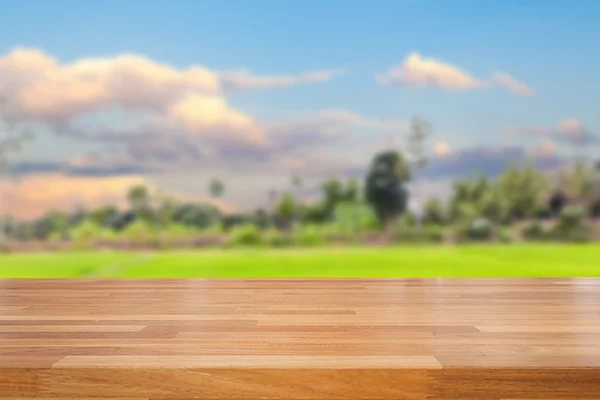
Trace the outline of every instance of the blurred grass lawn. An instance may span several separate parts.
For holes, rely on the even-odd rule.
[[[150,252],[115,252],[110,251],[34,254],[0,254],[0,278],[72,278],[76,277],[137,278],[296,278],[411,277],[600,277],[600,246],[596,244],[488,244],[450,247],[440,246],[403,246],[380,248],[334,248],[330,247],[305,249],[238,249]]]

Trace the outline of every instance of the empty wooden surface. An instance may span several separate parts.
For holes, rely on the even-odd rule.
[[[0,398],[126,398],[130,399],[253,398],[353,399],[358,398],[423,399],[491,399],[576,398],[600,399],[600,279],[536,279],[242,280],[86,280],[0,280]]]

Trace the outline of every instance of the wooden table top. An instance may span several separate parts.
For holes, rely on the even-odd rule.
[[[59,371],[116,369],[253,370],[305,371],[328,370],[380,370],[445,371],[473,368],[517,370],[593,370],[596,374],[600,365],[600,279],[257,279],[251,280],[153,279],[84,279],[20,280],[0,280],[0,367],[5,374],[18,370],[44,370]]]

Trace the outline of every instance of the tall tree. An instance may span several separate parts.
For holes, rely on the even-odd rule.
[[[366,178],[365,187],[365,196],[367,201],[373,208],[383,225],[388,225],[396,217],[400,214],[405,211],[408,200],[408,194],[405,188],[406,182],[410,180],[411,175],[409,166],[400,152],[394,150],[390,150],[376,154],[372,162]]]
[[[279,200],[275,212],[277,217],[279,218],[286,228],[288,228],[292,222],[293,218],[295,217],[296,213],[297,206],[293,196],[287,191]]]
[[[209,193],[215,198],[220,198],[218,197],[224,196],[223,195],[225,191],[225,187],[224,183],[220,180],[216,179],[211,179],[208,186]]]
[[[428,141],[432,133],[432,123],[417,115],[411,119],[410,130],[407,139],[407,152],[413,176],[413,191],[412,196],[419,209],[418,227],[420,228],[422,211],[423,205],[420,197],[420,188],[418,174],[427,166],[428,162],[427,149]]]
[[[143,185],[136,185],[131,188],[128,193],[127,197],[131,211],[135,213],[136,217],[146,221],[147,222],[151,220],[152,218],[151,200],[149,191],[147,187]]]

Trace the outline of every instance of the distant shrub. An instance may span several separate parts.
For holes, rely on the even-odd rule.
[[[9,245],[5,243],[0,243],[0,254],[7,254],[11,253],[11,249]]]
[[[284,247],[288,246],[292,244],[292,239],[290,235],[279,230],[275,228],[270,228],[263,233],[263,237],[266,244],[272,247]]]
[[[96,239],[100,236],[101,228],[95,223],[89,220],[85,220],[73,228],[71,232],[71,237],[75,240],[81,241],[84,240],[91,240]]]
[[[541,204],[543,205],[538,205],[535,210],[535,217],[541,219],[547,219],[552,217],[553,215],[553,210],[547,205]]]
[[[399,226],[395,232],[395,240],[399,242],[412,243],[432,243],[441,242],[444,237],[444,231],[441,227],[434,225],[426,225],[420,228],[408,226]]]
[[[379,229],[381,224],[372,208],[365,204],[347,202],[338,204],[334,210],[334,223],[338,226],[340,230],[347,234],[351,234],[355,232],[373,230]]]
[[[263,244],[264,242],[262,234],[260,230],[256,225],[252,224],[244,224],[235,226],[230,230],[229,235],[229,241],[231,245],[255,246]]]
[[[83,250],[91,248],[95,240],[99,239],[99,235],[101,228],[97,224],[89,220],[85,220],[81,222],[70,231],[70,236],[73,241],[75,248]]]
[[[424,240],[428,242],[439,242],[443,241],[444,237],[444,230],[441,226],[433,225],[428,225],[423,227],[420,233]]]
[[[134,241],[136,242],[147,243],[151,242],[156,239],[157,233],[150,225],[150,224],[142,220],[135,220],[135,221],[126,226],[126,228],[119,233],[118,237],[119,237]]]
[[[533,221],[526,224],[522,227],[521,232],[523,238],[531,240],[538,240],[544,238],[544,231],[542,225],[539,221]]]
[[[504,227],[506,228],[501,228],[498,232],[498,239],[499,241],[504,243],[508,243],[513,241],[513,237],[512,232],[510,228]]]
[[[484,241],[489,240],[492,238],[494,231],[492,223],[486,218],[481,217],[474,220],[470,223],[463,223],[458,226],[456,230],[459,241]]]
[[[580,242],[589,240],[590,234],[589,228],[586,224],[587,210],[581,206],[567,206],[562,211],[554,228],[551,232],[551,237],[557,240],[571,241]]]
[[[316,225],[307,225],[299,227],[294,233],[295,243],[302,246],[317,246],[325,244],[327,241],[327,237],[326,233],[320,226]]]

